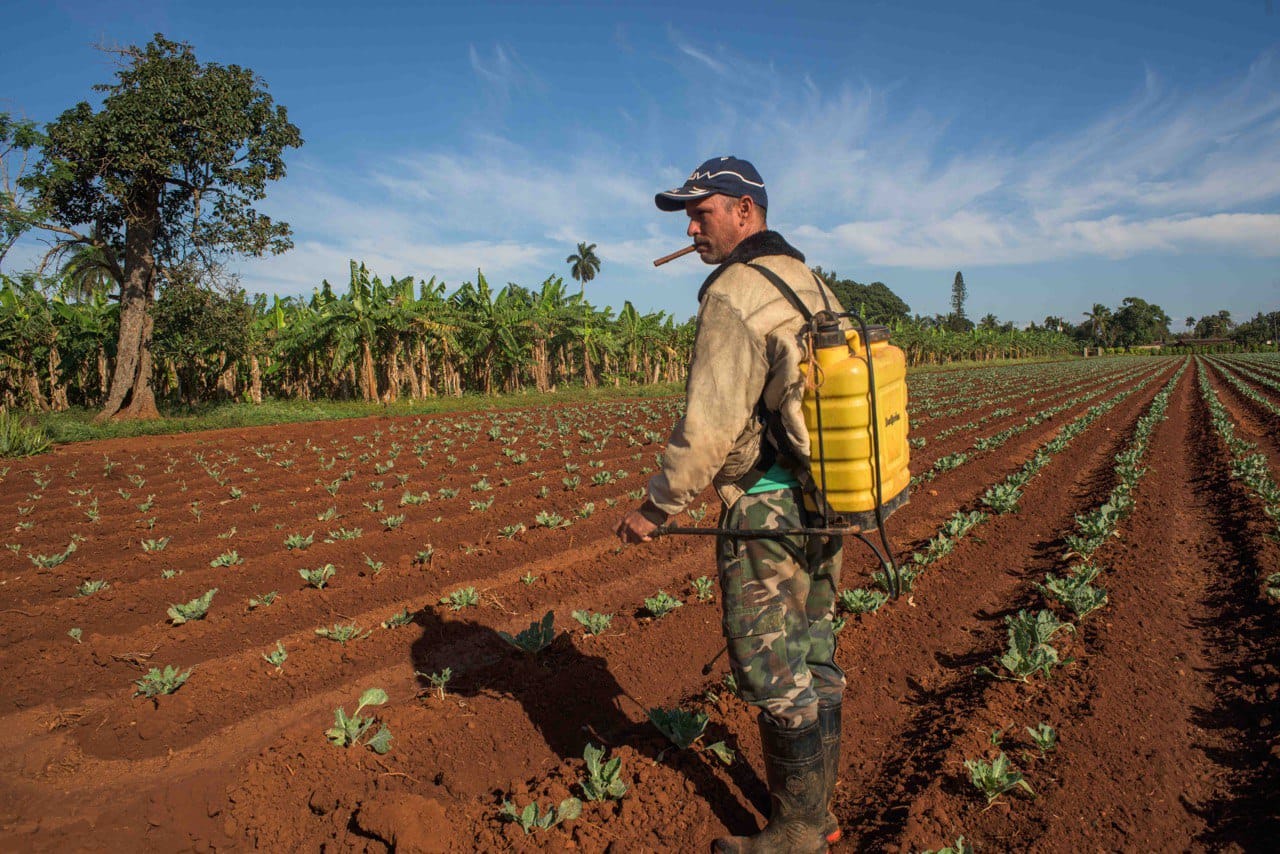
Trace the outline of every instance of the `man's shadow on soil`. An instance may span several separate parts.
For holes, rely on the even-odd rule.
[[[568,632],[558,628],[552,645],[533,655],[510,646],[494,629],[461,617],[445,618],[429,607],[415,615],[414,622],[423,630],[411,647],[411,659],[423,692],[436,690],[429,677],[448,668],[452,671],[446,692],[463,697],[492,696],[509,698],[520,704],[531,723],[560,760],[581,759],[588,741],[609,749],[625,744],[651,761],[659,760],[690,780],[696,792],[732,832],[753,832],[758,822],[718,775],[703,752],[677,751],[646,718],[647,709],[618,683],[604,657],[581,650]],[[740,754],[728,770],[736,787],[768,815],[768,791]],[[718,741],[724,734],[712,734],[710,727],[704,741]],[[635,709],[631,717],[622,708],[624,703]],[[660,660],[654,659],[649,666],[661,667]]]

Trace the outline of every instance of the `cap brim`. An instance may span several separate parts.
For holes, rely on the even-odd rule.
[[[660,210],[668,212],[684,211],[686,202],[715,194],[714,190],[698,188],[687,188],[683,187],[655,194],[655,204]]]

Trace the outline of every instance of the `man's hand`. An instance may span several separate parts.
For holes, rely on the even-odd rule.
[[[638,543],[651,541],[653,532],[657,529],[658,525],[648,519],[637,509],[633,509],[624,516],[615,528],[615,533],[624,543]]]

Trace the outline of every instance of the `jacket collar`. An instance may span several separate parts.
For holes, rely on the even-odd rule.
[[[738,263],[749,263],[761,257],[776,255],[786,256],[804,262],[806,257],[798,250],[793,247],[776,231],[766,230],[751,235],[743,239],[716,269],[709,274],[698,292],[698,300],[700,303],[706,291],[717,278],[731,266]]]

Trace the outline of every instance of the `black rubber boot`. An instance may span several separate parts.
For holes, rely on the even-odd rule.
[[[842,704],[838,702],[833,704],[819,704],[818,719],[824,755],[825,811],[823,834],[828,843],[833,844],[840,840],[842,833],[837,819],[830,807],[834,794],[839,769],[842,726],[841,722]]]
[[[766,775],[771,801],[771,815],[767,826],[754,836],[720,838],[715,841],[713,850],[722,854],[820,854],[829,848],[823,830],[826,805],[825,758],[819,724],[815,723],[798,729],[783,729],[762,715],[760,725]]]

